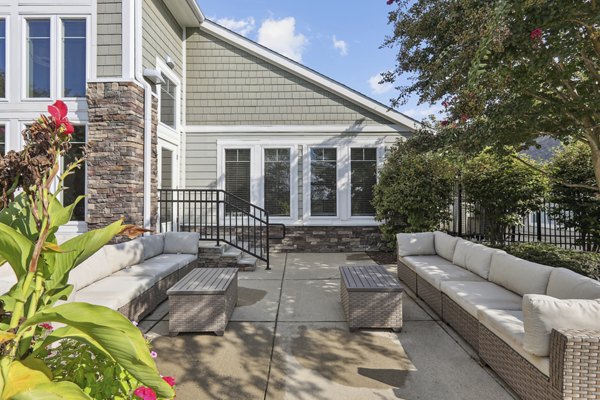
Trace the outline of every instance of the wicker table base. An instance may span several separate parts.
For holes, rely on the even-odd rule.
[[[368,266],[341,266],[341,297],[342,307],[350,330],[353,331],[359,328],[390,328],[397,332],[402,329],[402,299],[403,287],[380,265],[370,265]]]
[[[174,336],[182,332],[213,332],[219,336],[223,335],[237,301],[237,268],[197,268],[188,274],[175,285],[167,291],[169,298],[169,334]]]

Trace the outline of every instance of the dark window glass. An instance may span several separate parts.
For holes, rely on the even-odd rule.
[[[27,20],[27,96],[32,98],[45,97],[50,97],[50,19]]]
[[[228,199],[231,206],[227,207],[226,212],[233,213],[240,211],[249,211],[249,207],[245,202],[250,202],[250,149],[225,149],[225,191],[233,195]]]
[[[67,19],[62,21],[63,25],[63,93],[65,97],[85,97],[86,93],[86,20],[82,19]]]
[[[6,97],[5,83],[6,81],[6,22],[4,19],[0,19],[0,98]]]
[[[4,125],[0,125],[0,155],[4,155],[6,151],[6,136],[5,127]]]
[[[351,148],[351,212],[352,216],[371,216],[375,215],[375,211],[373,205],[371,204],[373,196],[373,187],[376,183],[377,179],[377,157],[375,148]]]
[[[78,196],[85,195],[86,179],[86,167],[84,163],[64,180],[63,204],[68,205],[73,203]],[[75,131],[72,135],[71,143],[72,147],[64,156],[63,165],[63,170],[71,163],[82,156],[86,140],[86,131],[85,126],[75,126]],[[85,221],[85,203],[82,199],[75,208],[72,218],[73,221]]]
[[[337,153],[335,148],[310,148],[310,174],[311,196],[311,216],[337,216]]]
[[[265,149],[265,153],[264,168],[265,172],[264,179],[264,198],[265,208],[268,213],[273,216],[290,216],[290,149]]]
[[[162,75],[165,82],[161,86],[161,94],[160,100],[161,104],[160,117],[160,121],[165,124],[173,128],[176,128],[176,85],[164,75]]]

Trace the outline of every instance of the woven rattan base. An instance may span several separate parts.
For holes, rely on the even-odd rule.
[[[453,328],[477,351],[479,351],[479,328],[480,324],[479,321],[444,294],[442,294],[442,300],[443,320],[449,324]]]
[[[429,283],[419,276],[417,276],[417,292],[418,296],[426,302],[433,310],[436,313],[441,317],[442,315],[442,305],[441,292],[434,287]]]
[[[398,277],[413,293],[417,293],[417,274],[400,259],[399,258],[397,265],[397,273]]]

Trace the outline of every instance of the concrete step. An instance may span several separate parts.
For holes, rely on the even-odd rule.
[[[237,264],[240,271],[253,271],[255,270],[257,265],[258,259],[254,257],[247,254],[245,254],[238,260]]]

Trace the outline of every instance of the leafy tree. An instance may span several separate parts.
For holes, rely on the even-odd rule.
[[[417,232],[438,229],[441,224],[450,218],[449,207],[453,200],[455,180],[455,170],[451,163],[440,153],[429,151],[422,151],[423,138],[418,135],[415,139],[410,139],[406,142],[398,142],[387,155],[385,163],[380,173],[378,182],[374,189],[373,205],[376,211],[376,218],[383,222],[381,228],[385,239],[392,243],[397,232]]]
[[[539,210],[543,204],[543,197],[547,186],[543,176],[515,159],[512,155],[500,155],[488,149],[467,162],[462,173],[462,182],[467,202],[472,205],[474,212],[483,214],[486,222],[484,228],[486,238],[493,244],[503,244],[508,227],[521,223],[522,217],[533,211]]]
[[[393,82],[404,73],[414,78],[407,86],[398,87],[399,95],[393,102],[395,106],[412,94],[418,94],[422,103],[444,102],[449,118],[442,122],[444,132],[462,149],[476,152],[489,145],[501,149],[508,144],[520,150],[533,144],[538,136],[549,136],[562,140],[576,140],[589,146],[595,177],[594,183],[584,185],[600,191],[600,59],[600,2],[593,0],[480,1],[474,0],[440,1],[418,0],[389,0],[398,7],[389,13],[389,23],[393,25],[393,34],[386,38],[384,45],[399,48],[395,68],[384,75],[383,81]]]
[[[556,204],[556,208],[551,210],[550,214],[558,223],[562,224],[567,228],[574,228],[580,235],[577,242],[589,251],[600,251],[600,201],[594,191],[579,187],[567,187],[560,183],[565,181],[583,185],[592,185],[594,181],[594,176],[589,147],[581,143],[574,143],[564,147],[561,151],[556,154],[551,163],[550,167],[552,179],[550,190],[550,201]]]

